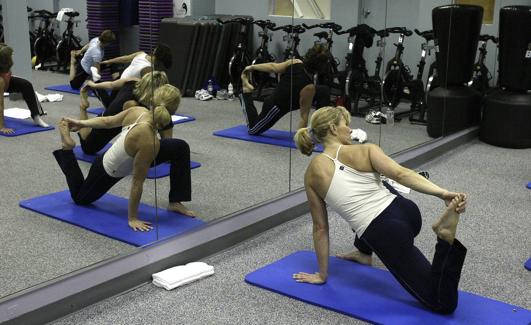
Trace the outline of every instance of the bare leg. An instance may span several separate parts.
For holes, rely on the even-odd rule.
[[[451,244],[453,244],[455,237],[457,225],[459,221],[459,213],[456,212],[456,208],[463,199],[462,195],[454,198],[448,206],[446,210],[432,226],[433,231],[436,233],[439,238]]]
[[[194,211],[190,210],[184,206],[181,202],[170,202],[168,206],[168,210],[171,211],[176,212],[180,214],[192,217],[196,217],[197,215]]]
[[[88,99],[88,90],[90,90],[86,87],[82,87],[80,91],[80,120],[85,120],[89,119],[88,117],[87,110],[90,105]],[[90,133],[91,132],[91,128],[83,128],[78,131],[78,132],[80,136],[82,139],[86,139]]]
[[[254,87],[249,81],[248,77],[247,72],[242,72],[241,77],[242,83],[243,93],[251,93],[253,90],[254,92]]]
[[[76,74],[76,67],[77,63],[76,60],[77,52],[76,50],[72,50],[70,54],[71,55],[70,62],[69,81],[73,80]]]
[[[372,265],[372,256],[370,255],[365,254],[359,251],[353,251],[349,253],[339,254],[335,256],[341,259],[349,260],[355,262],[366,265]]]
[[[68,124],[65,120],[61,120],[59,123],[59,130],[61,137],[62,145],[62,149],[65,150],[72,150],[75,146],[75,142],[72,138],[70,134],[70,130],[69,129]]]

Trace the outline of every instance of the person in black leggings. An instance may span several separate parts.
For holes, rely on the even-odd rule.
[[[356,234],[355,245],[358,250],[338,257],[371,266],[373,251],[396,279],[410,294],[431,311],[442,314],[452,313],[458,306],[458,285],[467,250],[455,237],[460,214],[466,210],[467,196],[463,193],[451,192],[440,187],[413,171],[399,165],[374,144],[352,144],[349,113],[344,107],[323,107],[314,113],[309,127],[299,129],[294,138],[299,150],[309,157],[316,142],[324,146],[323,153],[313,158],[305,173],[305,188],[313,221],[313,235],[319,269],[316,273],[299,272],[293,275],[294,281],[321,284],[327,282],[328,272],[329,240],[327,207],[331,208],[347,221]],[[436,236],[435,253],[431,264],[414,243],[414,239],[420,232],[422,221],[419,209],[414,202],[403,197],[381,181],[381,174],[419,192],[441,198],[447,206],[432,227]]]
[[[42,120],[41,116],[45,115],[45,114],[38,100],[31,82],[23,78],[12,75],[11,68],[13,64],[13,49],[6,44],[0,43],[0,92],[2,95],[0,98],[0,133],[7,134],[13,134],[15,130],[5,127],[4,120],[4,100],[3,93],[6,92],[21,93],[31,113],[31,116],[35,124],[42,127],[48,127],[49,125]]]
[[[247,124],[249,134],[254,135],[260,134],[269,129],[288,112],[300,109],[300,113],[301,119],[299,123],[299,128],[307,126],[309,114],[316,92],[316,88],[313,83],[313,75],[321,71],[325,71],[328,60],[327,49],[321,45],[315,45],[305,54],[304,61],[297,59],[293,59],[280,63],[266,63],[247,66],[241,75],[243,92],[240,96],[240,100]],[[272,95],[265,99],[260,113],[258,114],[253,102],[252,95],[254,88],[250,83],[248,77],[249,71],[257,71],[281,74],[279,82]]]

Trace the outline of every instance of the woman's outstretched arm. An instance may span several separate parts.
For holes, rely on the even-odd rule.
[[[152,228],[151,223],[139,219],[138,208],[141,198],[143,190],[143,185],[148,173],[149,167],[155,156],[154,154],[153,141],[148,140],[151,137],[143,137],[136,140],[138,150],[134,159],[133,172],[128,205],[128,224],[133,230],[148,231]]]

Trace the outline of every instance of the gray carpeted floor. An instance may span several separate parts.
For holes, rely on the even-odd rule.
[[[148,283],[122,295],[108,299],[59,320],[55,324],[177,324],[362,324],[358,320],[270,292],[244,283],[244,276],[254,270],[298,250],[312,249],[311,220],[309,214],[271,230],[234,248],[203,260],[216,268],[216,275],[193,284],[169,292]],[[531,246],[529,212],[531,208],[531,191],[525,188],[531,174],[530,156],[531,150],[513,150],[493,147],[475,140],[427,164],[422,168],[429,171],[434,182],[449,189],[467,192],[469,196],[469,206],[467,212],[462,216],[457,237],[469,248],[462,275],[460,289],[527,308],[531,308],[531,272],[524,269],[523,264],[530,256]],[[443,204],[439,199],[412,192],[406,196],[417,202],[424,218],[424,227],[416,240],[416,244],[429,258],[433,255],[435,238],[429,226],[443,210]],[[353,237],[345,222],[334,213],[330,213],[331,255],[351,249]],[[376,260],[376,267],[382,267],[381,261]]]
[[[10,138],[0,137],[2,150],[0,176],[2,183],[0,194],[4,199],[0,203],[2,227],[0,231],[1,258],[0,271],[0,297],[4,296],[120,254],[132,251],[134,247],[56,220],[19,208],[18,201],[66,189],[66,182],[50,152],[61,146],[57,130]],[[178,125],[174,129],[174,136],[185,140],[190,144],[192,160],[200,162],[202,167],[192,171],[193,201],[188,205],[198,212],[201,220],[210,221],[278,196],[302,185],[300,175],[309,160],[293,150],[212,136],[213,131],[244,123],[239,101],[216,101],[202,102],[189,98],[184,98],[179,113],[196,116],[197,121]],[[393,131],[404,129],[403,133],[381,141],[388,154],[427,140],[424,128],[395,125]],[[42,103],[48,113],[45,120],[54,126],[62,116],[78,116],[79,96],[63,93],[64,101],[54,103]],[[157,181],[147,180],[143,192],[143,202],[154,206],[156,183],[158,194],[158,205],[163,208],[167,205],[168,177]],[[54,93],[43,88],[48,85],[67,84],[68,75],[39,71],[33,71],[34,89],[43,94]],[[367,131],[372,142],[379,143],[380,126],[367,124],[360,119],[353,119],[352,128],[362,128]],[[123,180],[112,189],[111,193],[124,197],[129,194],[129,180]],[[286,115],[275,128],[289,130],[290,118]],[[26,107],[22,100],[13,102],[6,100],[5,108]],[[80,166],[85,173],[89,169],[89,164],[81,162]],[[90,98],[93,107],[101,106],[97,99]],[[295,126],[298,121],[298,112],[293,119]]]

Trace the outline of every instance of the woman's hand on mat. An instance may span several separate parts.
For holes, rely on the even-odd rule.
[[[128,223],[131,228],[135,231],[139,230],[142,231],[148,231],[152,229],[151,222],[144,221],[137,219],[133,219],[135,220],[129,220]]]
[[[7,128],[3,127],[1,128],[0,129],[0,133],[7,134],[13,134],[15,132],[14,129],[10,128]]]
[[[323,278],[319,272],[313,273],[313,274],[302,272],[298,272],[300,273],[293,274],[293,280],[294,278],[296,282],[306,283],[317,284],[324,284],[327,280]]]

